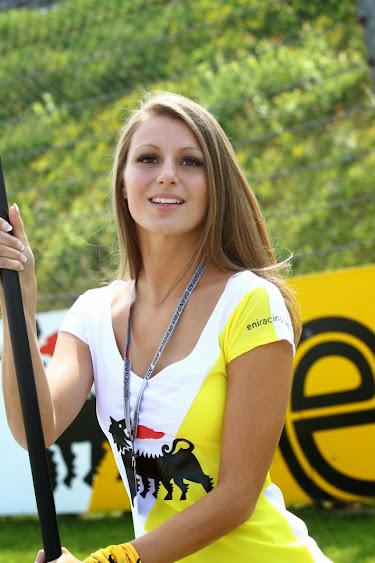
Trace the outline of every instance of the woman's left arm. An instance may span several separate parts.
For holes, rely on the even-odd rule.
[[[258,347],[241,355],[229,363],[227,369],[227,394],[223,430],[218,483],[216,487],[193,505],[180,512],[153,530],[131,542],[141,558],[142,563],[172,563],[198,551],[242,524],[252,515],[264,483],[283,428],[290,391],[292,376],[292,346],[286,341],[279,341]],[[78,561],[73,557],[65,554],[55,563],[74,563]]]

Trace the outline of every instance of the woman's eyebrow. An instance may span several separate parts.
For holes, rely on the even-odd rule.
[[[200,152],[203,153],[202,149],[198,146],[185,146],[187,147],[182,147],[181,149],[182,151],[187,150],[195,150]]]
[[[135,151],[136,150],[143,147],[149,147],[157,149],[159,148],[158,146],[151,143],[142,143],[134,147]]]
[[[156,149],[160,149],[160,146],[156,145],[152,143],[142,143],[134,147],[134,150],[140,149],[138,148],[148,147]],[[183,147],[180,147],[179,149],[180,151],[191,150],[199,151],[199,152],[203,153],[202,149],[198,146],[187,146]]]

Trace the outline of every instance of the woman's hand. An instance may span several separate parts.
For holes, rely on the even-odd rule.
[[[35,269],[34,257],[27,238],[17,205],[13,204],[9,210],[9,223],[0,217],[0,268],[21,272],[20,281],[23,294],[27,287],[28,293],[32,292],[30,297],[35,297],[36,292]]]
[[[17,204],[13,204],[9,210],[9,223],[3,219],[0,219],[0,267],[17,271],[22,271],[33,266],[33,257],[20,215]]]
[[[81,563],[83,562],[79,560],[70,553],[66,548],[62,547],[62,555],[57,559],[56,559],[51,562],[47,562],[45,558],[44,550],[39,551],[37,555],[37,557],[35,563]]]

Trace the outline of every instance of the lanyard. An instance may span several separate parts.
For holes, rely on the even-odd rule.
[[[169,326],[153,359],[142,382],[136,401],[132,427],[130,416],[130,388],[131,366],[131,359],[130,355],[131,347],[131,334],[130,311],[129,312],[127,332],[126,347],[124,357],[124,399],[125,425],[130,437],[132,452],[132,460],[133,468],[135,468],[135,455],[134,444],[137,434],[139,419],[139,413],[142,398],[149,379],[169,339],[189,298],[197,284],[205,268],[205,260],[202,260],[185,290],[173,316]]]

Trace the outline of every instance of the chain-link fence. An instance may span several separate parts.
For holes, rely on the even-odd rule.
[[[294,251],[294,272],[299,273],[363,264],[375,261],[375,231],[372,218],[375,210],[375,152],[374,99],[355,2],[243,1],[121,0],[62,0],[58,2],[0,2],[0,140],[0,147],[10,200],[18,201],[36,255],[40,297],[39,308],[68,306],[77,294],[99,283],[107,269],[117,261],[107,194],[112,157],[118,129],[143,90],[166,89],[192,97],[215,113],[230,139],[262,206],[280,258]]]

